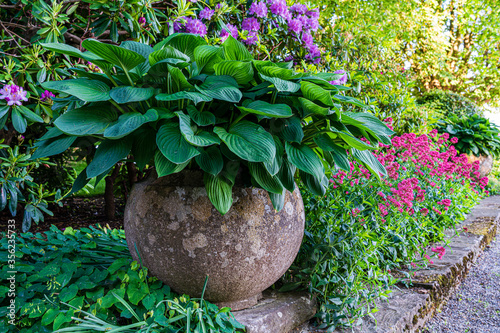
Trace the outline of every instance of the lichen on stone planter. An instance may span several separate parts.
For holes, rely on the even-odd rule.
[[[163,281],[175,291],[197,297],[201,296],[205,278],[209,276],[205,298],[222,306],[228,306],[235,310],[246,308],[255,304],[263,291],[279,279],[292,263],[299,249],[303,237],[305,216],[302,198],[297,187],[293,193],[287,192],[284,207],[279,213],[275,211],[266,191],[261,189],[238,186],[233,187],[233,207],[223,216],[214,208],[207,196],[203,182],[202,172],[185,170],[180,173],[157,179],[153,177],[135,185],[128,200],[125,212],[125,231],[128,245],[134,259],[139,260],[138,252],[143,263],[149,270],[149,272]]]

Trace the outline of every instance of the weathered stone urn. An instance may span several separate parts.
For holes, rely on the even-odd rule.
[[[156,276],[178,293],[185,293],[193,297],[200,297],[206,276],[208,280],[205,299],[236,310],[254,305],[261,296],[261,292],[278,280],[291,265],[297,254],[303,237],[305,220],[303,202],[298,188],[293,193],[287,192],[284,208],[279,212],[275,211],[267,193],[261,189],[238,186],[233,187],[233,206],[223,217],[209,201],[203,182],[203,174],[198,171],[184,171],[177,174],[159,178],[153,177],[134,185],[126,205],[124,226],[128,246],[134,260],[139,260],[138,251],[144,264],[152,275]]]
[[[469,163],[474,163],[472,162],[478,161],[480,162],[479,173],[480,173],[480,177],[485,177],[489,175],[492,170],[493,164],[493,160],[492,156],[488,155],[484,155],[476,156],[471,154],[467,156],[468,158]]]

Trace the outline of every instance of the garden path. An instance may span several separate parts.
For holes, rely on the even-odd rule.
[[[497,239],[491,243],[470,270],[468,275],[444,308],[431,320],[427,323],[422,331],[424,333],[500,333],[500,239],[497,235]]]

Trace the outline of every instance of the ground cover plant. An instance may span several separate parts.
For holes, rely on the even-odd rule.
[[[17,271],[15,285],[15,309],[13,313],[9,307],[12,296],[7,284],[0,286],[0,331],[5,332],[89,332],[104,331],[137,332],[232,332],[243,327],[234,320],[227,307],[220,309],[202,299],[192,299],[186,295],[178,295],[156,278],[148,276],[147,269],[132,260],[126,244],[123,230],[102,228],[84,228],[78,231],[68,227],[63,231],[52,226],[50,231],[35,234],[29,233],[3,235],[0,244],[0,258],[5,263],[14,262]],[[0,277],[3,281],[8,281],[10,268],[7,264],[2,266]],[[15,325],[10,325],[9,320],[15,317]],[[15,241],[16,247],[12,248],[10,240]]]
[[[306,232],[304,241],[294,265],[284,278],[283,290],[304,287],[317,296],[320,304],[316,318],[321,327],[333,329],[339,326],[359,325],[360,318],[375,311],[373,301],[381,297],[385,297],[398,276],[411,278],[411,271],[440,259],[446,250],[442,247],[434,248],[436,259],[426,255],[430,243],[443,240],[445,229],[452,228],[464,218],[466,213],[485,195],[488,178],[478,178],[479,163],[469,164],[466,155],[458,154],[448,134],[437,135],[435,130],[428,135],[403,134],[392,138],[392,145],[382,145],[382,149],[374,154],[387,170],[389,175],[379,182],[370,171],[354,161],[343,166],[345,169],[333,173],[326,196],[313,196],[308,191],[303,192],[306,209]]]

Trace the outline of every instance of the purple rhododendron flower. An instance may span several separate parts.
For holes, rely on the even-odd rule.
[[[22,105],[22,101],[28,101],[27,94],[27,93],[23,88],[18,86],[14,84],[10,85],[6,85],[1,89],[0,90],[0,99],[5,99],[7,103],[8,106],[16,105],[20,106]]]
[[[317,8],[310,10],[306,12],[306,16],[307,15],[312,18],[319,19],[320,14],[319,13],[319,9]]]
[[[231,34],[232,37],[237,39],[238,37],[238,31],[237,27],[231,24],[227,24],[226,27],[230,30],[228,31],[223,28],[220,33],[220,36],[222,40],[225,40]]]
[[[319,63],[321,55],[321,53],[318,47],[318,46],[313,44],[309,47],[308,48],[308,53],[305,57],[306,59],[315,63]]]
[[[302,29],[303,26],[300,20],[298,19],[293,19],[289,21],[288,24],[289,31],[291,31],[298,34],[299,33],[303,30]]]
[[[312,35],[308,32],[303,32],[302,35],[302,41],[303,41],[305,46],[308,48],[312,47],[314,42]]]
[[[290,11],[294,12],[298,14],[306,14],[306,13],[308,10],[307,5],[296,3],[298,4],[295,4],[290,7]]]
[[[174,32],[182,32],[184,29],[185,28],[183,23],[182,22],[183,18],[185,21],[186,17],[181,17],[177,19],[173,22]]]
[[[347,73],[342,69],[334,71],[334,74],[343,74],[339,79],[332,81],[328,81],[333,85],[344,85],[348,80]]]
[[[263,2],[253,2],[251,6],[250,5],[249,14],[251,15],[255,15],[260,18],[262,18],[267,17],[268,11],[268,9],[265,3]]]
[[[204,9],[200,11],[199,15],[198,15],[200,19],[204,19],[209,20],[211,19],[215,11],[209,8],[210,7],[205,7]]]
[[[143,25],[147,22],[146,21],[145,17],[141,17],[138,19],[138,23],[141,25]]]
[[[258,20],[256,18],[252,17],[251,18],[247,18],[242,21],[241,27],[243,30],[252,31],[258,31],[260,28],[260,24]]]
[[[205,24],[204,25],[202,21],[195,19],[187,18],[186,27],[185,25],[186,31],[186,32],[200,35],[201,36],[205,36],[207,33],[207,28]]]
[[[247,36],[246,40],[243,40],[244,43],[248,45],[253,45],[257,43],[258,39],[257,32],[253,31],[251,31]]]
[[[307,26],[309,30],[310,29],[314,31],[317,31],[319,27],[319,24],[318,19],[314,18],[309,18],[307,22]]]
[[[272,14],[280,16],[286,16],[290,14],[288,11],[288,7],[286,3],[286,0],[272,0],[272,2],[270,8]]]
[[[47,90],[45,90],[42,94],[40,99],[43,100],[49,100],[54,97],[56,96],[51,92]]]

